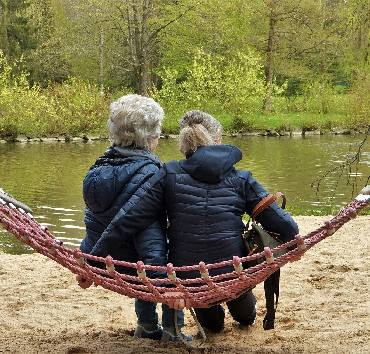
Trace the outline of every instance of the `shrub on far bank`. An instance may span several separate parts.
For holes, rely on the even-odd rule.
[[[29,87],[28,74],[23,71],[17,75],[13,75],[13,69],[7,62],[5,57],[0,53],[0,138],[11,138],[20,135],[44,137],[63,134],[70,135],[77,135],[82,132],[99,133],[105,130],[108,112],[109,97],[101,95],[98,87],[72,77],[62,84],[51,85],[45,90],[36,85]],[[19,67],[22,61],[18,61]]]
[[[225,89],[225,80],[208,92],[210,88],[201,86],[200,82],[210,85],[210,81],[201,75],[208,72],[203,69],[195,72],[186,85],[176,79],[176,73],[169,70],[164,73],[161,90],[153,90],[153,97],[164,107],[165,117],[162,130],[164,134],[178,134],[178,121],[186,111],[192,109],[204,110],[220,120],[225,133],[274,130],[278,132],[316,130],[327,131],[337,127],[354,129],[369,124],[369,110],[368,106],[370,79],[363,83],[363,87],[354,87],[346,93],[338,93],[334,89],[326,88],[325,95],[318,95],[315,89],[306,90],[304,95],[286,97],[281,94],[276,94],[273,99],[274,112],[261,113],[261,96],[255,91],[253,95],[242,95],[242,90]],[[36,85],[29,87],[28,74],[19,69],[21,61],[15,64],[19,66],[12,69],[0,52],[0,138],[11,139],[20,135],[32,137],[50,137],[64,135],[73,137],[84,134],[97,135],[105,134],[110,101],[130,92],[125,87],[119,92],[102,95],[98,86],[72,76],[62,84],[50,84],[45,90]],[[219,73],[217,64],[212,72]],[[229,99],[225,98],[225,91],[229,92]],[[189,92],[195,87],[194,92]]]
[[[69,135],[76,136],[84,132],[100,134],[99,133],[106,130],[106,125],[108,114],[109,96],[102,94],[96,85],[92,85],[87,82],[77,78],[71,77],[65,83],[51,86],[46,93],[50,102],[52,102],[57,118],[54,123],[49,129],[54,133],[62,132]]]

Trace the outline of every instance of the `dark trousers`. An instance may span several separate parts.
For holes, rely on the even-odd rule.
[[[256,315],[256,299],[253,294],[251,290],[236,299],[225,303],[226,304],[233,319],[243,325],[250,325],[254,323]],[[224,308],[220,305],[216,305],[209,308],[194,308],[198,320],[201,326],[216,332],[221,330],[224,325],[225,312]]]

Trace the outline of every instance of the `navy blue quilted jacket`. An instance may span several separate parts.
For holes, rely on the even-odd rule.
[[[156,155],[146,150],[122,148],[113,146],[108,148],[104,155],[96,160],[95,164],[89,170],[83,182],[83,195],[86,206],[85,213],[86,236],[80,246],[82,252],[89,254],[105,230],[121,208],[144,183],[157,172],[162,164]],[[146,224],[145,229],[136,235],[123,234],[116,228],[115,233],[115,243],[106,246],[101,249],[100,256],[105,257],[109,255],[118,260],[133,262],[140,260],[147,264],[158,265],[166,265],[166,238],[165,234],[166,218],[164,213],[157,213],[151,222]],[[117,271],[124,272],[135,276],[137,271],[129,268],[116,267]],[[148,275],[152,277],[160,276],[153,273]],[[99,266],[99,262],[93,265]]]
[[[242,215],[246,213],[250,215],[257,203],[269,193],[253,178],[250,171],[236,170],[233,165],[242,159],[242,152],[236,147],[228,145],[216,145],[197,148],[196,152],[187,156],[186,160],[167,162],[162,169],[141,188],[120,211],[115,219],[104,233],[92,253],[99,255],[101,248],[108,244],[114,243],[117,234],[134,235],[143,228],[152,223],[162,210],[166,210],[170,224],[167,233],[169,241],[169,249],[168,260],[176,266],[192,265],[200,262],[213,263],[229,260],[235,255],[242,257],[246,255],[242,237],[244,226]],[[280,234],[280,238],[285,241],[290,240],[298,233],[298,228],[292,217],[279,207],[276,202],[269,207],[256,218],[267,230]],[[211,275],[226,271],[225,269],[210,270]],[[187,277],[199,277],[199,273],[190,275],[187,271]]]

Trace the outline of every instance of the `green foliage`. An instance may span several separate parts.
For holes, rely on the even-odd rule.
[[[4,56],[0,56],[0,136],[11,138],[21,134],[29,136],[51,136],[63,133],[67,135],[77,135],[82,132],[100,133],[104,130],[108,114],[107,110],[108,104],[108,98],[100,95],[99,89],[81,80],[72,78],[60,85],[55,84],[46,91],[36,85],[29,87],[27,79],[27,73],[23,72],[17,76],[13,75],[14,68],[8,64]]]
[[[208,54],[201,50],[198,50],[195,55],[192,68],[189,71],[189,75],[187,79],[182,85],[187,95],[188,101],[192,104],[199,105],[201,100],[205,100],[216,99],[224,110],[236,118],[250,111],[251,106],[250,102],[257,98],[261,98],[264,92],[264,88],[263,79],[261,74],[262,66],[260,63],[260,58],[251,51],[246,54],[239,52],[229,56]]]
[[[178,85],[177,80],[178,72],[174,69],[164,68],[162,72],[158,74],[162,77],[162,86],[159,91],[154,85],[152,92],[152,97],[156,100],[161,104],[165,111],[165,118],[163,124],[163,129],[166,133],[173,134],[178,131],[178,123],[179,117],[183,114],[186,109],[185,107],[183,93]]]
[[[234,118],[234,129],[241,129],[242,119],[241,117],[255,110],[256,105],[262,99],[264,92],[264,88],[263,79],[261,74],[262,70],[259,57],[251,51],[245,54],[239,52],[232,56],[216,55],[212,55],[201,50],[197,50],[193,57],[192,65],[189,69],[186,78],[181,81],[178,77],[178,72],[174,69],[165,68],[163,71],[158,73],[161,77],[162,81],[162,86],[161,90],[153,89],[153,96],[162,104],[166,111],[173,115],[177,114],[180,107],[185,110],[192,109],[197,109],[226,112]]]
[[[191,109],[202,109],[222,120],[226,131],[235,132],[257,129],[293,130],[297,127],[305,130],[318,129],[330,129],[340,122],[352,127],[368,124],[370,113],[368,107],[370,89],[368,68],[370,28],[368,18],[370,7],[367,1],[284,1],[197,0],[136,2],[88,0],[8,0],[0,2],[0,46],[12,67],[1,64],[0,134],[77,134],[81,132],[104,130],[109,97],[102,97],[94,83],[100,83],[104,88],[111,87],[111,96],[115,97],[134,91],[152,83],[154,87],[150,92],[164,108],[166,115],[163,130],[168,133],[177,133],[178,120],[185,111]],[[272,83],[271,112],[264,115],[260,113],[264,103],[266,74],[263,69],[268,67],[274,75],[267,85]],[[343,90],[339,91],[336,82],[343,82]],[[269,38],[274,45],[268,51]]]
[[[105,127],[108,115],[107,109],[108,105],[107,98],[101,95],[99,88],[88,83],[82,80],[71,77],[61,85],[55,84],[48,94],[50,99],[54,104],[56,114],[58,118],[55,122],[54,132],[63,132],[67,135],[69,131],[73,135],[77,135],[81,132],[101,132]]]
[[[36,48],[37,44],[34,35],[35,28],[31,22],[28,11],[31,3],[25,0],[7,0],[2,8],[5,14],[2,25],[4,28],[6,33],[4,47],[0,49],[6,50],[5,54],[12,61],[18,58],[31,50]]]
[[[23,133],[27,134],[31,130],[37,129],[40,124],[40,120],[42,120],[43,114],[48,113],[43,110],[46,102],[40,95],[39,90],[36,86],[30,89],[28,85],[27,78],[28,74],[22,70],[18,75],[14,74],[18,66],[21,66],[22,62],[21,60],[14,63],[12,68],[8,63],[5,57],[1,53],[0,58],[0,118],[0,131],[2,136],[11,136]]]
[[[30,74],[30,82],[46,87],[49,82],[61,82],[67,79],[71,71],[71,66],[67,55],[65,51],[63,53],[63,44],[60,34],[56,32],[54,15],[51,3],[51,0],[33,0],[28,12],[30,18],[30,22],[35,29],[35,38],[37,42],[37,47],[25,56],[26,62],[26,67]]]
[[[29,81],[37,84],[46,86],[49,81],[60,81],[67,78],[70,74],[71,68],[65,54],[62,54],[63,48],[60,38],[56,33],[55,29],[55,25],[51,0],[33,0],[32,2],[23,0],[6,0],[0,8],[0,47],[7,59],[9,63],[16,62],[22,55],[23,59],[22,64],[29,74]]]
[[[337,86],[327,82],[323,82],[320,80],[311,80],[304,83],[300,83],[299,88],[295,94],[276,96],[274,98],[274,113],[310,113],[315,115],[320,114],[339,114],[343,115],[348,112],[347,107],[349,99],[349,95],[340,91]]]
[[[353,86],[350,91],[348,109],[348,123],[351,127],[364,126],[370,124],[370,104],[369,106],[370,98],[370,66],[364,68],[364,70],[359,78]]]

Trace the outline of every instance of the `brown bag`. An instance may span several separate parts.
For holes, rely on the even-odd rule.
[[[255,222],[255,218],[278,198],[281,197],[283,198],[282,208],[285,208],[286,201],[285,197],[282,193],[278,192],[278,193],[269,195],[260,201],[254,209],[246,225],[245,230],[243,237],[247,252],[247,255],[250,255],[258,253],[263,252],[265,247],[269,247],[271,249],[275,248],[279,246],[283,243],[276,235],[263,229],[259,224]],[[250,267],[263,262],[265,260],[262,258],[258,258],[247,263],[249,267]],[[287,250],[283,250],[275,253],[276,258],[277,257],[287,252]],[[251,228],[249,228],[250,221],[252,219]]]

